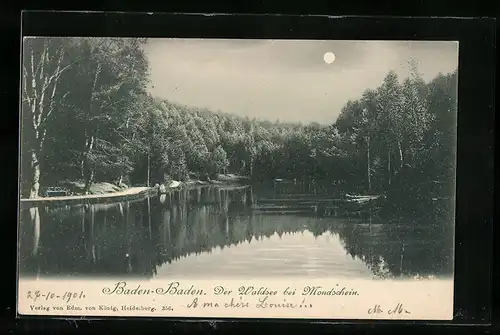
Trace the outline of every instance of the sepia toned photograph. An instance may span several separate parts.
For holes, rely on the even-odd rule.
[[[458,42],[449,41],[397,41],[204,39],[71,37],[24,37],[22,55],[18,253],[18,281],[71,287],[72,283],[101,283],[103,295],[138,287],[136,281],[165,287],[166,292],[192,287],[191,281],[217,283],[231,282],[240,295],[272,296],[270,289],[249,282],[283,282],[282,290],[294,291],[287,283],[297,282],[297,305],[306,306],[305,296],[365,296],[379,290],[347,285],[358,281],[382,288],[387,296],[407,284],[418,289],[400,289],[417,297],[409,303],[425,311],[440,301],[451,312],[453,305],[456,147],[457,120]],[[365,318],[387,308],[371,300],[355,311],[361,300],[353,297],[353,306],[344,305],[349,318]],[[446,298],[431,297],[435,304],[420,302],[434,283],[446,288]],[[213,312],[215,305],[208,311],[182,316],[215,315],[231,316],[230,311]],[[416,312],[391,303],[409,319]],[[204,289],[217,295],[224,285]],[[183,306],[197,306],[190,297]],[[329,284],[308,286],[309,281]],[[270,305],[291,303],[280,300]],[[26,286],[23,292],[36,290]]]

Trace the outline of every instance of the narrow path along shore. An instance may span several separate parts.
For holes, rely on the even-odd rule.
[[[90,200],[97,200],[117,198],[131,196],[140,195],[152,189],[151,187],[132,187],[122,191],[105,193],[100,194],[78,195],[64,196],[46,197],[32,198],[34,199],[22,198],[20,199],[21,203],[29,203],[52,202],[67,202]]]
[[[29,207],[42,205],[49,206],[62,204],[65,205],[73,204],[90,203],[117,202],[130,200],[150,194],[154,191],[156,192],[165,193],[169,190],[178,188],[182,185],[192,186],[193,185],[215,185],[219,186],[229,182],[237,182],[246,178],[234,175],[219,175],[220,179],[224,179],[222,181],[204,182],[193,180],[187,182],[183,182],[172,180],[168,186],[164,184],[159,186],[157,185],[153,187],[132,187],[118,191],[112,191],[105,185],[96,188],[97,191],[108,190],[102,193],[83,195],[55,196],[51,197],[23,198],[20,199],[20,205],[24,207],[29,206]],[[110,185],[109,183],[100,183]]]

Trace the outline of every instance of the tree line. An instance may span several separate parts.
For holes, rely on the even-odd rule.
[[[385,190],[409,183],[451,180],[454,172],[457,73],[439,75],[429,83],[424,82],[416,67],[412,67],[410,77],[401,81],[394,72],[389,72],[380,87],[366,91],[360,99],[347,102],[336,122],[329,125],[271,122],[181,105],[153,97],[148,93],[149,75],[148,61],[142,47],[146,40],[135,38],[30,38],[23,41],[23,57],[21,151],[21,191],[23,196],[32,198],[40,195],[40,186],[52,186],[67,181],[79,180],[85,185],[83,192],[88,192],[93,183],[103,181],[129,185],[152,185],[170,180],[215,179],[219,173],[233,173],[261,180],[282,179],[344,183],[366,192]]]

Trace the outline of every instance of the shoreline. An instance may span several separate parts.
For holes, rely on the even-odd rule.
[[[84,202],[88,203],[99,202],[106,202],[107,200],[118,201],[123,198],[133,198],[143,196],[156,189],[153,187],[131,187],[124,190],[116,192],[111,192],[99,194],[79,195],[64,196],[48,197],[41,197],[32,199],[26,198],[20,198],[20,205],[31,205],[51,203],[55,203],[59,204],[62,203],[66,204],[73,203],[80,203]]]
[[[32,199],[26,198],[20,198],[19,207],[55,204],[59,205],[105,203],[135,200],[146,196],[166,194],[180,189],[202,187],[245,187],[249,185],[246,182],[249,178],[233,175],[219,175],[219,178],[209,181],[204,181],[193,179],[184,182],[172,181],[168,184],[158,185],[146,187],[142,186],[131,187],[117,191],[113,191],[102,193],[83,195],[55,196],[51,197],[40,197]],[[341,198],[348,204],[355,207],[359,210],[367,205],[375,202],[379,203],[379,200],[387,200],[387,195],[383,192],[380,194],[371,195],[353,194],[345,193]],[[439,200],[434,198],[431,200]]]
[[[215,186],[240,185],[240,180],[215,180],[211,182],[204,182],[197,180],[190,180],[186,182],[179,182],[173,186],[162,185],[164,186],[163,192],[161,192],[159,187],[152,186],[148,187],[144,186],[138,187],[130,187],[126,189],[118,191],[95,194],[62,196],[46,197],[40,197],[31,199],[27,198],[20,198],[20,206],[32,206],[41,204],[45,205],[52,204],[62,204],[67,205],[71,204],[92,203],[100,203],[113,202],[127,200],[134,200],[143,196],[161,193],[165,193],[185,187],[195,187],[199,186],[204,187]]]

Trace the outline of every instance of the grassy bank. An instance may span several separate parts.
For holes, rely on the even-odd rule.
[[[219,174],[216,178],[208,181],[204,181],[196,179],[191,179],[184,182],[172,180],[166,182],[163,186],[166,189],[189,186],[216,185],[239,184],[245,183],[249,181],[249,178],[232,174]],[[123,183],[119,185],[108,182],[96,182],[91,185],[87,195],[94,195],[109,194],[123,192],[133,187],[147,187],[147,184],[135,185],[130,186]],[[85,185],[83,181],[65,181],[53,186],[66,190],[69,196],[84,195]],[[158,187],[161,185],[150,185],[150,187]],[[46,188],[42,189],[42,193]]]
[[[95,195],[112,193],[126,191],[130,186],[123,184],[117,185],[112,183],[106,182],[96,182],[91,185],[88,194],[91,195]],[[85,186],[84,182],[80,181],[67,181],[59,184],[57,186],[68,190],[70,195],[83,195],[84,193]]]

